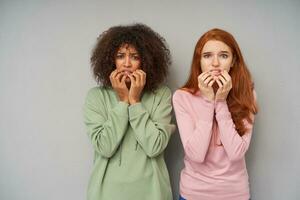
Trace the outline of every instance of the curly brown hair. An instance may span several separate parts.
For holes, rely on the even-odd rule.
[[[132,24],[134,25],[118,26],[112,27],[102,33],[98,38],[91,57],[91,65],[94,76],[98,84],[101,84],[105,87],[111,87],[111,83],[109,77],[112,71],[116,69],[115,60],[118,49],[125,44],[132,46],[138,51],[141,59],[141,69],[147,74],[146,79],[146,83],[144,87],[144,91],[153,91],[159,87],[166,79],[168,72],[168,68],[171,63],[170,51],[164,38],[147,26],[143,24]]]

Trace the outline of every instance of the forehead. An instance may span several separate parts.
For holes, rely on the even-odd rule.
[[[138,52],[134,46],[129,44],[124,44],[120,46],[118,50],[118,52],[127,52],[127,51],[131,53],[138,53]]]
[[[202,50],[202,52],[215,52],[226,51],[231,52],[231,50],[229,46],[223,42],[222,41],[214,40],[208,40],[210,41],[206,42]]]

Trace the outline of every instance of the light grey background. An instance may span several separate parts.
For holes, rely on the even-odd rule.
[[[88,179],[91,171],[93,153],[82,120],[82,106],[87,90],[95,85],[90,72],[89,57],[97,35],[111,26],[136,22],[145,23],[164,36],[169,44],[173,59],[168,84],[173,91],[184,83],[188,74],[195,44],[199,37],[206,31],[215,27],[222,28],[232,33],[239,43],[255,82],[260,111],[256,119],[254,134],[250,149],[247,155],[247,163],[253,200],[300,200],[300,156],[300,128],[299,124],[300,114],[299,74],[300,68],[300,22],[300,1],[295,1],[172,1],[161,0],[143,1],[134,0],[128,1],[33,1],[8,1],[0,1],[0,187],[0,200],[85,200]],[[170,173],[175,200],[177,199],[179,174],[182,164],[182,148],[177,131],[172,138],[165,155]]]

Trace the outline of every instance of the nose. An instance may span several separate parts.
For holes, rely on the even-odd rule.
[[[131,67],[131,60],[129,56],[126,56],[124,63],[124,66],[127,67]]]
[[[217,56],[214,56],[212,62],[212,66],[217,67],[219,66],[219,60]]]

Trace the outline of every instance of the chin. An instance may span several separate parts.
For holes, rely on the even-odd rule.
[[[126,83],[131,83],[131,80],[128,76],[125,80]]]
[[[218,84],[216,82],[214,83],[213,83],[212,87],[214,91],[215,94],[219,88]]]

